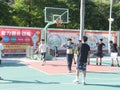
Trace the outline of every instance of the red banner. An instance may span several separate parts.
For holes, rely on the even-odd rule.
[[[40,41],[41,30],[35,29],[17,28],[0,28],[0,37],[1,35],[3,39],[2,42],[4,46],[4,52],[7,54],[25,54],[26,50],[26,47],[29,46],[33,46],[35,49],[36,47]]]

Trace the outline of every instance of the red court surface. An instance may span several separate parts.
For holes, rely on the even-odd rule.
[[[30,67],[41,71],[48,74],[63,74],[68,73],[66,61],[62,61],[61,60],[57,61],[47,61],[45,65],[43,66],[42,66],[40,61],[35,61],[31,62],[27,61],[29,62],[24,62],[24,64],[28,65]],[[120,72],[120,68],[118,67],[104,66],[106,65],[101,66],[97,66],[94,64],[89,65],[87,67],[87,71],[90,72]],[[72,69],[72,73],[75,73],[75,64],[73,64]]]

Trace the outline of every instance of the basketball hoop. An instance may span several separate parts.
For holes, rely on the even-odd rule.
[[[62,21],[63,20],[57,19],[56,21],[57,27],[61,27]]]

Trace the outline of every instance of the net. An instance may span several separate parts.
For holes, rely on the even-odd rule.
[[[62,25],[62,20],[58,19],[56,21],[57,27],[61,27]]]
[[[47,24],[48,22],[53,22],[56,21],[58,19],[62,20],[62,24],[67,24],[68,23],[68,19],[69,19],[69,10],[65,8],[54,8],[54,7],[45,7],[45,10],[44,10],[44,16],[46,17],[44,19],[45,19],[45,21]],[[59,23],[58,26],[61,24]],[[59,21],[58,21],[59,22]]]

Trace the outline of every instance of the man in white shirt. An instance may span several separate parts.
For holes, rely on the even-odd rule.
[[[46,55],[46,54],[48,47],[45,43],[45,41],[46,40],[42,39],[41,44],[39,46],[39,52],[41,53],[42,61],[43,61],[42,65],[44,65],[46,61],[45,59]]]
[[[2,55],[2,52],[4,48],[1,42],[2,41],[2,37],[0,37],[0,65],[1,63],[2,56],[1,58]]]
[[[2,37],[0,35],[0,65],[1,63],[1,58],[2,52],[4,48],[1,42],[2,41]],[[0,76],[0,80],[3,80],[2,76],[1,78]]]

